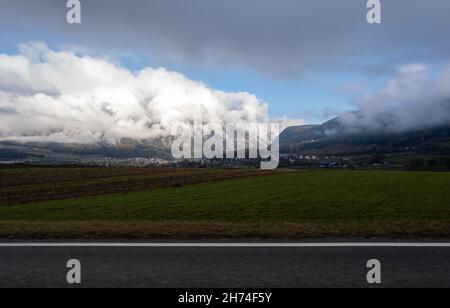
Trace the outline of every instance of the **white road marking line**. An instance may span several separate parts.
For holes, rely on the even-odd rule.
[[[84,248],[82,247],[91,248],[166,248],[179,248],[242,248],[326,248],[384,248],[443,248],[450,248],[450,243],[397,243],[393,242],[389,243],[366,243],[362,242],[354,243],[111,243],[67,243],[25,242],[23,243],[0,243],[0,248],[6,248],[21,247],[25,248],[29,247],[56,248]]]

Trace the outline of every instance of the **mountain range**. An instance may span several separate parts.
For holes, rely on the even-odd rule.
[[[405,131],[398,131],[387,129],[372,130],[364,127],[356,127],[346,124],[340,116],[321,125],[309,125],[294,127],[290,127],[283,131],[280,137],[280,151],[283,153],[306,153],[316,155],[338,156],[349,155],[378,154],[413,152],[418,154],[437,155],[450,155],[450,125],[437,126]]]
[[[320,125],[310,125],[291,127],[284,130],[279,137],[280,145],[280,152],[286,154],[305,154],[323,156],[346,156],[407,153],[417,155],[440,156],[450,157],[450,125],[422,128],[408,131],[372,130],[362,127],[354,127],[345,123],[341,117],[337,117]],[[17,160],[42,161],[79,161],[83,162],[110,159],[124,160],[138,157],[153,158],[168,160],[172,159],[170,152],[170,143],[166,140],[155,140],[147,142],[140,142],[132,140],[124,140],[119,144],[115,145],[101,144],[89,144],[84,145],[74,144],[42,143],[34,143],[0,142],[0,161],[13,161]]]

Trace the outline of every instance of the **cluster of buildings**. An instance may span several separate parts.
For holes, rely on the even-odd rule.
[[[280,157],[280,159],[285,160],[289,160],[294,162],[298,161],[302,161],[307,160],[305,161],[315,160],[319,160],[324,159],[315,155],[303,154],[281,154]],[[328,159],[328,158],[329,157],[325,158]]]

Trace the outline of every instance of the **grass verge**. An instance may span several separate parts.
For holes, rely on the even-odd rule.
[[[250,239],[290,240],[332,238],[350,239],[361,238],[417,239],[429,239],[450,238],[450,221],[430,222],[425,221],[405,222],[351,223],[326,224],[302,223],[262,223],[196,222],[173,221],[155,222],[130,221],[126,222],[94,221],[85,222],[81,221],[47,222],[0,221],[0,239],[29,240],[163,240]]]

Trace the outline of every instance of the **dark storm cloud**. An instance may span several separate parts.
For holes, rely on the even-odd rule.
[[[366,21],[366,0],[225,0],[221,1],[203,0],[82,0],[82,26],[65,24],[66,0],[0,0],[0,17],[12,35],[18,30],[29,29],[31,34],[43,28],[53,35],[64,36],[67,42],[85,47],[107,50],[111,49],[135,52],[189,64],[206,64],[218,67],[243,67],[274,76],[297,77],[312,69],[326,69],[330,70],[346,68],[364,71],[373,74],[387,71],[400,64],[411,62],[423,62],[447,60],[450,53],[450,0],[383,0],[383,25],[369,25]]]

